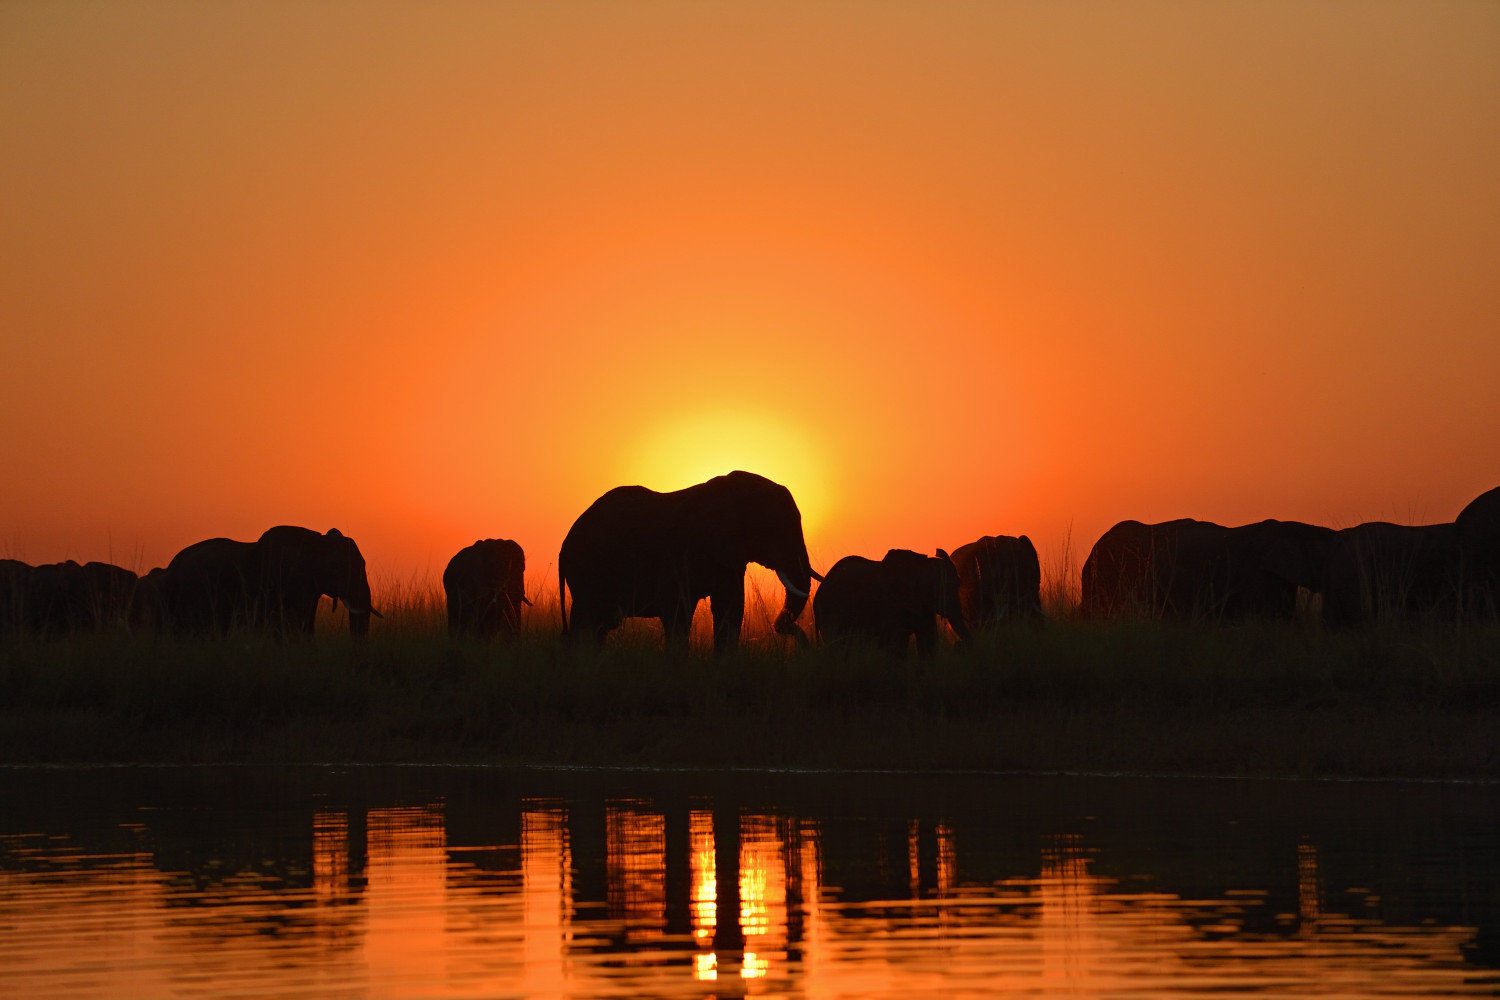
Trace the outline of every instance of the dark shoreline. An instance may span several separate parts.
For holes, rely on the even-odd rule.
[[[796,650],[754,637],[737,655],[669,654],[648,643],[614,643],[602,649],[566,647],[547,634],[506,643],[455,642],[429,631],[396,632],[357,643],[337,634],[285,645],[256,635],[193,643],[125,635],[0,642],[0,764],[401,764],[950,773],[1130,775],[1495,782],[1500,779],[1500,625],[1419,626],[1341,633],[1273,623],[1226,629],[1141,623],[1099,625],[1062,622],[1043,629],[1020,627],[983,636],[968,655],[945,650],[932,662],[891,662],[866,651]]]

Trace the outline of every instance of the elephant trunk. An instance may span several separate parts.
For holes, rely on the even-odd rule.
[[[341,588],[344,592],[341,597],[348,611],[350,634],[357,637],[368,635],[371,617],[383,617],[373,607],[367,578],[361,572],[349,582],[347,586]],[[333,599],[336,606],[340,598],[336,596]]]
[[[808,603],[813,573],[804,551],[801,567],[791,571],[777,569],[777,574],[787,591],[785,603],[774,624],[774,630],[777,634],[792,636],[801,646],[810,644],[805,632],[796,622]]]
[[[972,638],[970,630],[965,620],[960,607],[955,606],[949,608],[943,615],[956,635],[960,646],[966,646]],[[954,605],[958,604],[955,599]]]

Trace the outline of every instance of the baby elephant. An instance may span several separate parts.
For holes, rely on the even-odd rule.
[[[524,553],[519,543],[506,539],[482,539],[459,551],[449,562],[443,574],[450,636],[469,635],[492,637],[499,634],[514,636],[520,632],[520,605],[532,603],[524,596]]]
[[[909,637],[915,636],[920,657],[929,657],[936,651],[938,636],[936,616],[942,614],[964,645],[970,634],[961,611],[957,570],[948,555],[941,548],[933,558],[909,550],[891,549],[880,562],[856,556],[843,557],[827,573],[813,600],[816,629],[822,639],[862,638],[875,640],[882,649],[897,656],[905,652]]]

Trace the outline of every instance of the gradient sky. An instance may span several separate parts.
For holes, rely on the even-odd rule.
[[[779,479],[800,499],[817,568],[847,553],[957,545],[985,533],[1031,534],[1050,563],[1070,536],[1075,564],[1113,521],[1196,516],[1233,524],[1275,516],[1342,526],[1367,519],[1444,521],[1500,478],[1500,4],[1476,2],[907,2],[720,3],[90,2],[7,0],[0,16],[0,554],[40,561],[106,558],[142,571],[205,536],[252,538],[276,522],[340,528],[359,540],[376,582],[438,575],[452,552],[482,535],[517,538],[538,581],[551,575],[566,527],[600,493],[623,482],[674,489],[739,466]]]

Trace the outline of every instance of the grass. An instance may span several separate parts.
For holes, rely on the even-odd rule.
[[[385,616],[365,643],[354,643],[328,615],[313,642],[285,642],[246,633],[221,641],[181,641],[147,635],[108,634],[47,641],[15,635],[0,641],[0,762],[488,762],[514,764],[1025,770],[1490,780],[1500,778],[1500,625],[1417,624],[1345,632],[1277,622],[1218,628],[1150,622],[1092,623],[1074,620],[1062,593],[1052,600],[1053,621],[1044,627],[1020,625],[981,635],[965,654],[946,649],[930,662],[890,661],[867,649],[795,648],[770,633],[776,605],[751,593],[743,648],[728,657],[709,656],[705,604],[690,652],[666,652],[650,623],[631,623],[600,649],[558,641],[555,596],[529,610],[524,635],[509,643],[448,639],[441,595],[413,586],[385,594]]]

